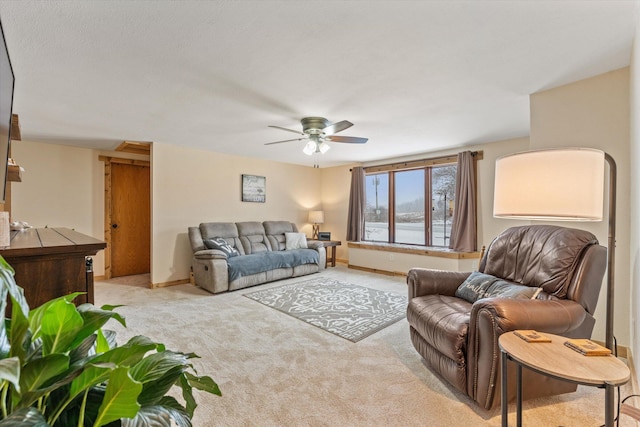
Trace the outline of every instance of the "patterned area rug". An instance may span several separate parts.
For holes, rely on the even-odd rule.
[[[244,294],[247,297],[351,341],[356,342],[404,318],[406,314],[407,300],[406,296],[341,282],[333,279],[318,278]]]

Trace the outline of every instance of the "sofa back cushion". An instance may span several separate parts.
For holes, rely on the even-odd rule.
[[[210,222],[208,223],[201,223],[199,226],[200,233],[203,241],[214,239],[220,237],[224,239],[230,246],[238,251],[242,255],[246,254],[239,238],[239,233],[235,223],[229,222]]]
[[[285,233],[298,231],[296,225],[288,221],[265,221],[263,224],[266,234],[271,246],[271,250],[275,251],[286,250],[286,240]]]
[[[271,251],[271,245],[266,235],[265,228],[261,222],[238,222],[236,225],[238,232],[240,241],[244,250],[244,254],[252,254]]]
[[[577,229],[547,225],[533,225],[509,228],[496,237],[489,247],[481,264],[480,271],[502,279],[532,287],[541,287],[547,294],[562,298],[566,297],[568,287],[587,248],[599,242],[591,232]]]
[[[239,251],[229,244],[224,238],[220,237],[216,237],[212,239],[204,239],[205,246],[209,249],[215,249],[224,252],[227,256],[229,258],[239,255]]]

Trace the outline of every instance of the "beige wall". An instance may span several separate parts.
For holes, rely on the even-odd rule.
[[[630,256],[630,196],[630,152],[629,67],[615,71],[531,95],[531,132],[530,137],[531,149],[541,149],[553,147],[586,147],[600,149],[612,155],[617,163],[617,223],[615,264],[615,306],[614,332],[619,344],[630,345],[630,329],[629,325],[630,313]],[[588,230],[594,233],[604,247],[608,245],[607,212],[605,208],[605,221],[593,223],[576,223],[571,226]],[[594,338],[604,340],[605,326],[606,288],[603,284],[596,313],[597,322],[594,331]]]
[[[289,220],[296,223],[300,230],[311,236],[311,225],[307,223],[309,210],[320,208],[321,170],[313,168],[227,155],[200,150],[182,148],[168,144],[154,143],[152,155],[152,231],[153,235],[152,250],[152,283],[159,284],[182,280],[188,277],[192,252],[188,243],[187,226],[197,226],[200,222],[221,221]],[[265,203],[249,203],[241,201],[241,174],[261,175],[266,177],[267,190]]]
[[[12,143],[12,157],[25,169],[21,183],[12,183],[12,220],[25,221],[35,227],[66,227],[102,239],[104,235],[104,185],[104,168],[102,163],[98,162],[96,152],[86,149],[53,144],[24,141]],[[96,275],[104,274],[104,258],[102,250],[94,258],[94,270]]]
[[[630,150],[630,187],[629,196],[630,208],[629,212],[630,224],[630,244],[629,253],[630,295],[630,339],[636,373],[640,372],[640,341],[637,330],[640,307],[640,185],[640,63],[640,25],[638,25],[633,47],[630,71]]]

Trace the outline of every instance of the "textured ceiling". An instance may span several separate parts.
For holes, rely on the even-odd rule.
[[[123,140],[153,141],[312,166],[313,160],[302,153],[303,141],[264,146],[268,142],[291,138],[294,134],[266,127],[270,124],[299,130],[301,117],[322,115],[332,121],[349,120],[356,124],[339,135],[369,137],[367,145],[331,143],[332,149],[320,157],[320,166],[381,159],[529,135],[529,94],[629,65],[639,2],[632,1],[347,1],[12,1],[0,1],[0,14],[16,78],[14,112],[20,115],[23,139],[112,150]]]

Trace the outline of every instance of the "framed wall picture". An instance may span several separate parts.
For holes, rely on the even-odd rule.
[[[259,202],[264,203],[266,200],[266,177],[262,176],[250,175],[242,174],[242,202]]]

